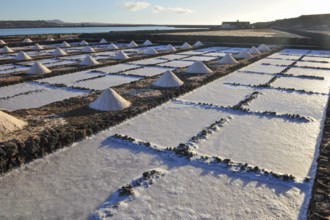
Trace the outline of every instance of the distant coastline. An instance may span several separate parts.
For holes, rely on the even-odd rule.
[[[4,29],[27,28],[92,28],[99,27],[97,28],[106,27],[158,27],[162,27],[185,28],[208,28],[217,27],[217,25],[184,25],[176,24],[178,25],[165,24],[159,25],[161,24],[117,24],[95,23],[70,23],[62,22],[57,20],[57,22],[53,22],[41,20],[36,20],[38,21],[0,21],[0,29]]]

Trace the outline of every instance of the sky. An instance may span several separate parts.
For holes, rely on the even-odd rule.
[[[236,21],[236,20],[253,22],[268,21],[279,19],[296,17],[306,14],[321,14],[330,13],[330,0],[134,0],[32,0],[1,0],[1,4],[0,20],[46,20],[59,19],[66,22],[91,22],[114,23],[145,24],[194,24],[217,25],[222,23],[222,21]]]

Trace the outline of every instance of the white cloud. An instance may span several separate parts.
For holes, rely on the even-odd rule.
[[[158,13],[162,12],[166,10],[167,9],[161,6],[153,6],[153,11],[154,13]]]
[[[181,8],[177,7],[175,8],[169,8],[169,10],[179,14],[186,14],[195,12],[196,11],[186,8]]]
[[[186,14],[195,12],[196,11],[186,8],[181,8],[177,7],[175,8],[167,7],[167,8],[160,6],[153,6],[153,12],[155,13],[168,12],[172,12],[180,14]]]
[[[152,5],[148,2],[142,1],[141,2],[137,1],[126,1],[124,4],[124,8],[129,11],[133,11],[132,12],[148,8],[152,7],[153,14],[154,13],[170,12],[180,14],[186,14],[195,12],[194,10],[186,8],[174,7],[175,8],[169,7],[165,7],[157,5]]]
[[[148,2],[139,2],[131,1],[129,2],[125,2],[124,7],[129,11],[136,11],[150,7],[152,5]]]

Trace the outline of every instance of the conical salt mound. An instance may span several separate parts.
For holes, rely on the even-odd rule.
[[[7,44],[5,41],[1,40],[0,41],[0,45],[4,45]]]
[[[31,74],[44,74],[49,73],[52,71],[50,70],[45,66],[39,62],[35,62],[31,68],[29,69],[28,73]]]
[[[227,53],[224,57],[220,59],[219,64],[234,64],[238,63],[232,56],[231,54]]]
[[[153,48],[147,48],[144,53],[144,54],[149,55],[155,55],[159,53]]]
[[[57,47],[54,51],[53,50],[52,56],[57,57],[61,56],[65,56],[68,54],[66,52],[61,49]]]
[[[170,43],[168,46],[167,44],[166,50],[171,52],[175,52],[176,50],[175,46],[174,48]]]
[[[248,52],[252,55],[260,55],[261,54],[259,50],[254,46],[250,48]]]
[[[257,49],[261,52],[266,52],[271,51],[269,47],[267,45],[263,44],[262,44],[260,45],[259,45]]]
[[[193,47],[191,45],[186,42],[181,46],[181,49],[190,49]]]
[[[167,87],[165,88],[174,87],[178,87],[182,85],[183,85],[183,83],[172,71],[168,70],[157,80],[157,81],[152,84],[159,87]]]
[[[129,48],[138,47],[138,43],[137,45],[134,41],[131,41],[128,45]]]
[[[212,70],[207,67],[203,62],[197,61],[195,62],[189,67],[188,68],[186,71],[186,73],[201,74],[213,73],[212,72]]]
[[[81,41],[79,45],[83,46],[87,46],[88,44],[88,42],[84,40],[82,41]]]
[[[198,41],[192,46],[196,48],[196,47],[200,47],[205,45],[200,41]]]
[[[54,38],[48,37],[46,40],[46,42],[51,42],[55,41]]]
[[[234,57],[237,59],[250,59],[254,57],[246,50],[244,50],[242,51]]]
[[[150,40],[146,40],[143,44],[145,46],[149,46],[153,45],[153,44]]]
[[[129,56],[125,53],[122,51],[118,51],[113,59],[120,60],[122,60],[129,59]]]
[[[106,49],[110,50],[114,50],[119,49],[115,44],[112,43],[106,47],[108,48]]]
[[[20,51],[16,56],[14,59],[20,61],[31,60],[32,58],[24,52],[22,51]]]
[[[14,50],[7,46],[6,46],[0,50],[0,53],[13,53],[14,51]]]
[[[94,59],[94,58],[88,55],[81,61],[80,65],[87,66],[97,65],[100,64],[99,62]]]
[[[81,51],[87,53],[94,53],[95,51],[92,47],[88,46],[87,46],[83,48],[82,47]]]
[[[103,38],[102,38],[99,43],[104,44],[109,42]]]
[[[21,42],[24,43],[32,43],[34,41],[30,40],[32,39],[26,38]]]
[[[40,50],[44,49],[42,46],[37,43],[32,47],[32,50]]]
[[[68,44],[65,40],[60,46],[62,48],[67,48],[71,46],[72,45]]]
[[[5,135],[11,132],[18,131],[16,130],[21,130],[23,127],[27,125],[27,123],[12,116],[2,111],[0,111],[0,139]]]
[[[105,89],[97,99],[89,105],[90,108],[101,111],[114,111],[121,110],[127,108],[131,105],[131,103],[125,99],[113,90],[114,89],[108,88],[110,89]]]

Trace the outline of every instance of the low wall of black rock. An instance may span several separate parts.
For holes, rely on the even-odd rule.
[[[330,210],[329,206],[330,202],[330,180],[329,176],[330,170],[330,137],[330,107],[329,103],[330,99],[329,98],[328,105],[326,115],[320,147],[319,155],[317,159],[318,164],[317,165],[317,172],[315,177],[316,181],[314,183],[312,193],[310,200],[307,220],[330,219]]]

